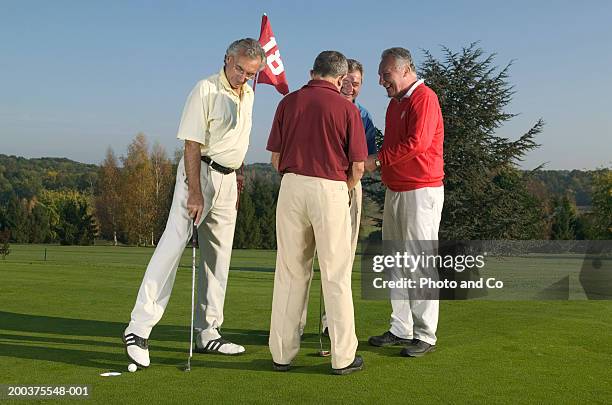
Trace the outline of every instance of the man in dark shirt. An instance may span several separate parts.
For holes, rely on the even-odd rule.
[[[362,121],[357,107],[340,95],[339,91],[348,69],[346,58],[337,51],[325,51],[317,56],[311,74],[312,80],[301,89],[286,96],[278,105],[267,146],[272,153],[272,164],[283,176],[276,210],[277,254],[269,344],[275,371],[287,371],[298,351],[300,343],[299,324],[306,298],[316,248],[321,270],[321,279],[327,314],[331,344],[332,366],[334,374],[344,374],[363,369],[363,359],[355,353],[358,343],[355,332],[351,284],[351,234],[349,208],[349,192],[359,181],[363,173],[367,150]]]

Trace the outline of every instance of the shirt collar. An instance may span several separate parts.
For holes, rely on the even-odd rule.
[[[419,79],[409,88],[407,92],[402,98],[409,98],[418,86],[424,83],[424,79]]]
[[[224,67],[222,67],[219,73],[220,82],[225,89],[232,94],[237,96],[230,84],[226,76],[224,69]],[[242,89],[243,95],[248,93],[252,93],[253,92],[252,88],[247,84],[249,83],[245,83],[242,87]]]
[[[315,79],[313,79],[308,82],[304,87],[308,86],[311,87],[318,87],[330,89],[336,92],[337,93],[339,93],[339,90],[331,83],[325,80]]]

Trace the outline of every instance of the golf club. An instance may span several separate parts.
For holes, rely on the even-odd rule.
[[[196,260],[196,251],[197,231],[197,227],[194,220],[192,226],[193,227],[192,232],[192,275],[191,298],[191,307],[190,328],[190,332],[189,355],[188,360],[184,371],[188,372],[191,371],[191,360],[193,353],[193,334],[194,312],[194,306],[195,284]]]
[[[322,286],[322,282],[321,280],[320,290],[319,311],[319,337],[320,349],[318,353],[319,357],[327,357],[331,355],[330,351],[326,350],[323,349],[322,336],[322,305],[323,297]]]

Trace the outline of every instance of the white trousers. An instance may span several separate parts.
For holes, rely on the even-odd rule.
[[[444,187],[429,187],[403,192],[396,192],[386,189],[384,208],[382,236],[383,240],[394,240],[398,241],[411,240],[418,240],[425,241],[438,240],[438,233],[444,199]],[[401,338],[408,339],[415,338],[433,345],[436,343],[436,333],[439,311],[439,300],[398,299],[391,301],[392,309],[390,332]]]
[[[351,285],[351,250],[348,188],[345,182],[298,175],[289,173],[283,176],[276,211],[277,241],[278,245],[273,295],[269,345],[274,362],[282,364],[291,363],[300,348],[299,324],[303,313],[316,249],[321,269],[321,280],[326,307],[331,345],[332,368],[344,368],[353,362],[358,343],[355,331],[354,314]]]
[[[198,333],[198,338],[204,341],[219,338],[217,329],[223,324],[223,309],[237,212],[236,208],[237,190],[235,173],[225,175],[214,170],[202,161],[200,178],[204,202],[203,219],[198,228],[198,238],[200,250],[200,263],[198,268],[197,295],[197,303],[194,326]],[[131,320],[125,331],[148,339],[153,327],[159,322],[169,301],[179,263],[184,250],[192,235],[192,220],[187,211],[188,186],[186,180],[184,162],[182,158],[178,165],[173,200],[165,230],[149,262],[138,293],[136,302],[131,314]]]

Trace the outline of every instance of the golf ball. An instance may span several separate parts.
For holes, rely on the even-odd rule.
[[[130,372],[136,372],[137,370],[137,365],[133,363],[131,363],[130,365],[129,363],[128,370]]]

